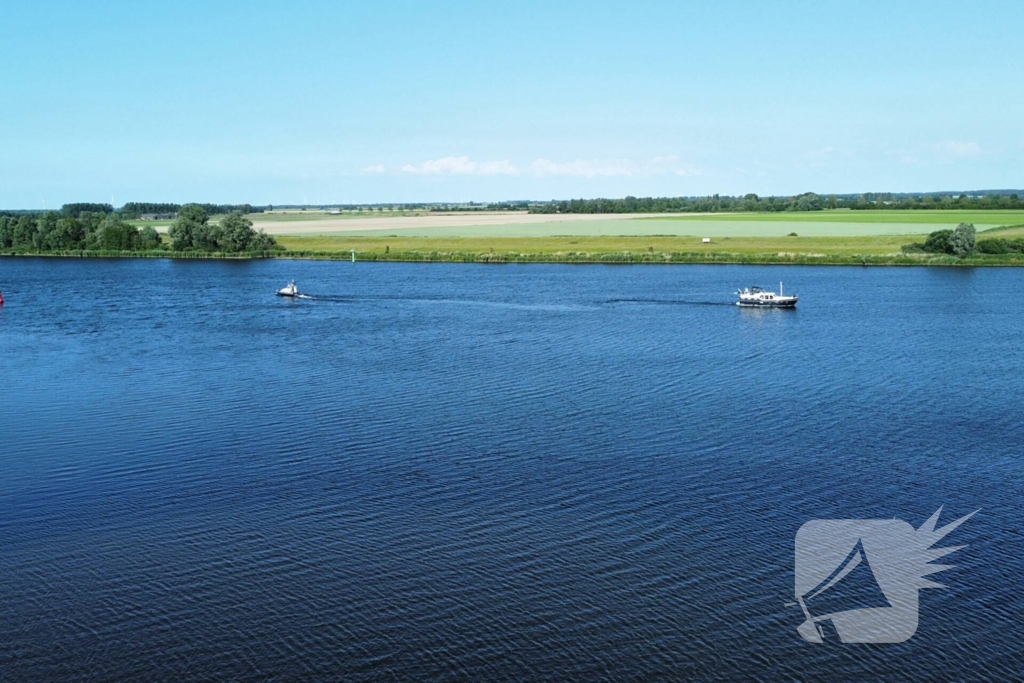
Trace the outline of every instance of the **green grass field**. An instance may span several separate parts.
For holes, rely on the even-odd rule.
[[[569,252],[602,253],[637,252],[687,252],[756,254],[769,253],[838,254],[886,254],[899,253],[901,245],[914,241],[903,236],[882,235],[863,237],[726,237],[705,245],[699,238],[671,236],[610,236],[480,237],[360,236],[335,235],[331,236],[278,236],[277,241],[291,251],[347,252],[353,248],[359,253],[409,252],[538,253],[548,254]]]
[[[992,255],[978,253],[964,259],[942,254],[903,254],[901,247],[911,242],[924,240],[925,235],[891,235],[800,237],[725,237],[706,244],[696,237],[634,235],[630,236],[466,237],[368,236],[342,234],[325,236],[282,235],[277,238],[286,251],[269,253],[237,255],[165,251],[137,252],[76,251],[47,253],[42,255],[88,257],[246,258],[271,256],[281,258],[347,259],[351,250],[357,251],[357,260],[370,261],[478,262],[643,263],[739,263],[762,264],[995,266],[1024,266],[1024,253]],[[981,238],[1024,236],[1024,225],[984,233]]]
[[[926,234],[935,230],[955,227],[958,222],[924,224],[920,223],[852,223],[777,221],[697,221],[686,219],[664,219],[598,220],[525,224],[487,225],[464,225],[402,228],[393,226],[374,230],[365,229],[346,231],[345,235],[368,237],[387,235],[406,238],[419,237],[474,237],[483,238],[496,237],[541,239],[546,237],[661,236],[679,237],[683,236],[716,238],[735,237],[784,237],[794,232],[801,237],[828,237]],[[335,230],[318,231],[315,223],[311,222],[308,230],[297,231],[292,234],[307,236],[343,234]],[[1006,225],[1002,223],[984,224],[976,223],[978,231]]]
[[[902,211],[870,212],[834,211],[809,214],[743,214],[584,220],[526,224],[474,225],[457,224],[415,228],[394,228],[396,212],[383,212],[382,229],[316,234],[316,225],[325,219],[339,219],[324,212],[296,212],[252,215],[256,228],[264,220],[310,223],[310,233],[276,234],[277,242],[296,255],[343,256],[354,248],[361,259],[376,260],[471,260],[630,261],[637,260],[698,262],[702,259],[733,262],[779,262],[854,263],[862,260],[883,263],[947,263],[946,257],[901,254],[901,246],[924,240],[928,232],[972,221],[979,229],[979,238],[1024,236],[1024,211]],[[1018,256],[999,257],[978,256],[970,262],[1021,265]],[[164,221],[138,221],[134,223],[165,228]]]
[[[979,231],[1010,225],[1024,225],[1024,211],[860,211],[839,210],[826,212],[729,214],[678,216],[646,216],[635,218],[613,218],[596,214],[592,216],[530,216],[531,222],[520,222],[518,214],[510,214],[508,222],[499,224],[475,224],[472,216],[451,216],[450,220],[434,221],[430,226],[400,219],[396,213],[373,214],[373,219],[361,221],[356,230],[345,230],[339,217],[321,213],[308,215],[287,214],[288,232],[294,235],[312,236],[338,234],[367,237],[386,235],[407,238],[418,237],[541,238],[563,236],[595,237],[602,236],[682,236],[721,238],[756,237],[760,238],[783,237],[795,232],[801,237],[823,237],[897,235],[918,235],[955,226],[962,221],[974,223]],[[253,217],[257,227],[268,224],[281,219],[281,213]],[[369,214],[354,214],[349,216],[367,218]]]
[[[687,262],[716,261],[726,262],[791,263],[906,263],[1022,265],[1024,261],[1019,255],[1000,257],[980,255],[966,262],[943,256],[902,254],[901,247],[912,242],[923,241],[925,234],[911,235],[857,235],[781,237],[747,236],[717,238],[707,245],[695,237],[634,235],[603,236],[597,235],[518,237],[500,236],[388,236],[342,235],[320,236],[278,236],[278,242],[290,251],[311,255],[346,255],[353,248],[363,260],[416,260],[595,261],[638,260]],[[1024,234],[1024,227],[1013,227],[987,233],[983,237],[1016,237]]]

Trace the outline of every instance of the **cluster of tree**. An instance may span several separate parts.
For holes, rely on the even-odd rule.
[[[530,209],[530,202],[524,201],[506,201],[504,202],[494,202],[487,205],[486,209],[490,211],[512,211],[519,210],[524,211]]]
[[[986,210],[1001,209],[1005,210],[1024,209],[1024,201],[1017,192],[996,192],[984,194],[960,194],[956,196],[949,194],[919,194],[866,193],[859,195],[842,195],[836,198],[836,207],[858,210],[882,209],[887,210],[940,210],[959,209]]]
[[[277,210],[315,210],[319,211],[330,210],[361,212],[410,211],[435,211],[439,212],[464,211],[527,210],[534,202],[523,200],[486,203],[471,202],[451,203],[442,202],[438,203],[421,202],[417,203],[370,204],[293,205],[277,205]],[[272,211],[276,208],[272,205],[265,207],[265,211]]]
[[[82,205],[66,205],[73,208],[59,212],[51,211],[35,214],[0,215],[0,251],[39,253],[63,251],[146,251],[166,248],[159,233],[150,225],[140,229],[122,219],[122,214],[114,212],[75,210]],[[264,252],[281,248],[272,237],[253,229],[252,223],[240,213],[231,213],[217,223],[211,223],[205,206],[192,204],[179,207],[177,218],[169,229],[170,247],[177,251],[198,251],[240,253]]]
[[[126,251],[161,249],[161,236],[150,226],[141,230],[124,221],[115,213],[81,211],[76,215],[63,212],[48,211],[41,214],[26,214],[0,217],[0,249],[19,252],[42,252],[83,250]]]
[[[84,213],[110,214],[114,211],[114,207],[110,204],[102,203],[88,203],[83,202],[79,203],[75,203],[63,204],[61,211],[62,215],[77,218]]]
[[[229,214],[217,223],[210,223],[209,214],[204,205],[190,204],[179,208],[177,217],[171,225],[168,231],[172,249],[176,251],[211,251],[232,253],[255,252],[263,252],[281,248],[271,236],[253,229],[253,224],[239,212]]]
[[[982,195],[913,194],[870,193],[851,195],[831,195],[824,197],[814,193],[806,193],[794,196],[760,197],[754,193],[740,196],[678,197],[628,197],[617,199],[587,199],[567,200],[538,203],[516,203],[515,208],[528,208],[531,213],[591,213],[742,212],[816,211],[830,209],[874,210],[955,209],[1024,209],[1024,201],[1017,192],[996,192]]]
[[[127,202],[119,210],[123,217],[134,219],[146,214],[169,214],[178,213],[184,205],[173,203],[132,202]],[[249,204],[194,204],[193,206],[199,206],[210,215],[216,215],[236,213],[248,214],[255,213],[260,213],[264,212],[264,207],[255,207]]]
[[[535,203],[526,201],[503,201],[505,202],[477,203],[473,202],[465,203],[444,203],[424,205],[426,209],[432,211],[444,212],[451,211],[496,211],[527,210]]]
[[[837,207],[834,195],[827,200],[812,192],[790,197],[760,197],[753,193],[740,197],[714,195],[709,197],[647,197],[641,198],[630,196],[620,199],[581,199],[551,202],[528,207],[531,213],[582,213],[591,214],[614,213],[717,212],[736,212],[743,211],[754,212],[813,211]]]
[[[1020,253],[1024,254],[1024,238],[1011,239],[999,238],[990,238],[978,240],[976,247],[977,253],[990,254],[1003,254]]]
[[[906,253],[925,253],[948,254],[962,258],[973,254],[978,246],[976,239],[975,225],[961,222],[954,230],[945,229],[931,232],[924,243],[915,243],[903,246],[902,250]]]

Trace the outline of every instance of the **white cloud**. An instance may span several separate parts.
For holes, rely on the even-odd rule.
[[[804,152],[796,163],[802,166],[812,168],[823,168],[839,157],[845,157],[849,155],[837,151],[832,145],[818,148],[809,149]]]
[[[407,164],[401,168],[402,172],[424,175],[515,175],[519,173],[518,168],[507,160],[476,162],[471,160],[466,156],[455,157],[449,156],[433,160],[429,160],[417,165]]]
[[[832,146],[828,146],[820,148],[807,150],[804,154],[805,159],[813,161],[821,161],[831,157],[834,154],[835,150]]]
[[[966,157],[975,156],[979,154],[981,150],[977,142],[947,141],[937,146],[937,151],[944,154],[957,157]]]
[[[559,163],[543,158],[536,159],[530,166],[531,172],[537,176],[608,177],[629,176],[646,176],[673,173],[677,175],[689,175],[695,172],[679,165],[678,156],[661,156],[650,159],[599,159],[581,160]]]
[[[475,161],[466,156],[448,156],[415,164],[406,164],[399,169],[404,173],[420,175],[477,176],[517,175],[528,174],[536,177],[557,176],[593,178],[600,177],[646,176],[674,174],[682,176],[699,174],[696,170],[680,165],[677,155],[655,157],[648,159],[582,159],[566,162],[557,162],[544,158],[538,158],[522,170],[509,160]],[[364,174],[377,167],[383,173],[383,166],[364,168]]]
[[[361,173],[365,175],[372,175],[383,174],[386,170],[384,164],[377,164],[375,165],[368,166],[362,169]]]

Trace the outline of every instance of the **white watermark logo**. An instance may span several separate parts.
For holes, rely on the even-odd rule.
[[[917,531],[903,520],[813,520],[804,524],[797,533],[795,547],[795,598],[806,619],[796,630],[808,642],[820,643],[828,637],[825,629],[834,629],[842,643],[899,643],[912,638],[918,627],[918,591],[923,588],[940,588],[945,587],[923,577],[949,569],[954,565],[935,565],[930,562],[966,546],[935,548],[931,547],[972,516],[977,510],[936,530],[935,526],[942,510],[941,506]]]

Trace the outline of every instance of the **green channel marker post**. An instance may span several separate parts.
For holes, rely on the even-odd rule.
[[[351,251],[351,262],[354,263],[356,262],[356,252],[353,248]]]

